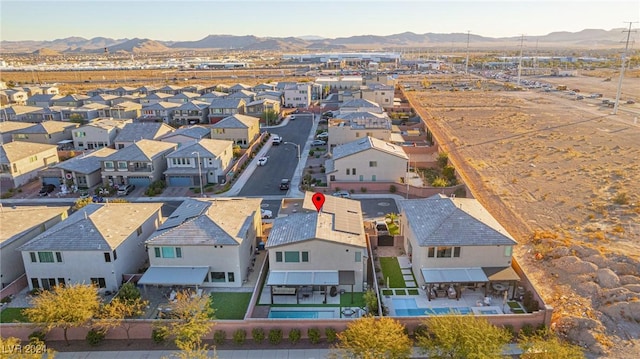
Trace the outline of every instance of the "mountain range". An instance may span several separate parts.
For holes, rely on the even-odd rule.
[[[0,53],[31,53],[44,56],[53,56],[57,53],[97,53],[107,51],[111,53],[117,52],[140,53],[159,53],[186,50],[197,50],[218,49],[284,51],[370,49],[391,49],[423,47],[453,47],[453,43],[459,48],[466,46],[467,33],[432,33],[418,34],[410,32],[405,32],[386,36],[372,35],[362,35],[329,39],[311,35],[284,38],[268,37],[224,35],[209,35],[197,41],[164,41],[148,39],[114,39],[102,37],[87,39],[80,37],[72,37],[47,41],[0,41]],[[587,29],[577,32],[554,32],[541,36],[525,36],[528,48],[534,41],[538,46],[549,47],[592,48],[608,48],[621,47],[620,43],[624,38],[623,29],[604,30],[600,29]],[[469,38],[470,48],[520,45],[520,37],[505,37],[495,38],[471,34]]]

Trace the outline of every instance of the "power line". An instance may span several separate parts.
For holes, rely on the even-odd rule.
[[[634,30],[632,30],[632,24],[638,22],[629,22],[629,29],[622,31],[627,33],[626,43],[624,52],[621,57],[621,65],[620,76],[618,84],[616,98],[614,106],[613,113],[612,114],[616,115],[619,106],[619,102],[621,94],[621,90],[624,74],[626,57],[629,45],[630,35],[632,31],[637,32]]]

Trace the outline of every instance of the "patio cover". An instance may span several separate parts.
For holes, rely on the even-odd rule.
[[[474,267],[470,268],[423,268],[421,269],[423,277],[426,283],[465,283],[484,282],[488,282],[488,278],[480,267]]]
[[[208,267],[163,267],[151,266],[144,274],[138,282],[138,284],[147,285],[147,284],[168,286],[172,285],[189,286],[197,286],[202,285],[209,269]]]
[[[342,285],[355,285],[355,271],[338,271],[339,277],[339,284]]]
[[[292,286],[315,285],[339,285],[339,278],[338,271],[270,271],[267,280],[267,285],[272,286],[274,285],[279,286]]]
[[[482,269],[490,281],[518,281],[521,279],[512,267],[483,267]]]

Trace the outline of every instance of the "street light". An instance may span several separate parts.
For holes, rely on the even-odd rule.
[[[300,155],[300,145],[295,143],[289,142],[284,142],[284,144],[286,144],[293,145],[297,147],[297,157],[299,160],[301,156]]]
[[[201,167],[200,156],[199,152],[198,152],[195,151],[190,154],[196,154],[197,156],[198,166],[199,180],[201,197],[204,197],[203,185],[202,176],[202,171]]]

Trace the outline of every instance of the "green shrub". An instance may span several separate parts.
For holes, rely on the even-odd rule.
[[[281,340],[282,340],[283,334],[281,329],[271,329],[268,336],[269,338],[269,342],[274,345],[276,345],[280,344]]]
[[[314,156],[314,151],[312,150],[309,151],[309,156]]]
[[[135,285],[135,284],[128,282],[130,283],[127,283],[123,284],[118,293],[117,297],[125,301],[132,301],[137,299],[141,297],[141,295],[140,291]]]
[[[289,339],[292,344],[296,344],[301,338],[301,331],[298,329],[291,329],[288,335]]]
[[[390,185],[389,192],[392,193],[396,193],[397,191],[397,187],[394,185]]]
[[[257,343],[259,343],[263,342],[265,338],[265,334],[264,329],[260,328],[253,328],[252,331],[252,336],[253,340]]]
[[[96,346],[98,345],[104,340],[105,336],[105,331],[101,330],[92,329],[87,333],[86,338],[87,342],[92,346]]]
[[[365,187],[361,187],[360,189],[362,193],[366,193],[367,192],[367,188]]]
[[[328,343],[333,343],[336,341],[337,337],[337,333],[335,329],[331,327],[329,327],[325,329],[325,334]]]
[[[309,328],[307,332],[309,340],[312,344],[318,344],[320,341],[320,335],[321,337],[320,331],[319,329],[314,327],[315,328]]]
[[[3,298],[0,301],[0,303],[10,303],[12,299],[11,296],[7,296]]]
[[[521,328],[520,333],[523,336],[529,337],[533,335],[535,331],[533,325],[527,323]]]
[[[233,339],[234,343],[240,345],[244,343],[246,338],[246,331],[243,329],[237,329],[233,334]]]
[[[429,334],[428,326],[424,324],[418,324],[414,330],[413,335],[414,333],[414,337],[423,337]]]
[[[167,328],[163,326],[155,327],[152,331],[152,340],[156,343],[161,343],[165,341],[167,339],[169,332]]]
[[[509,324],[505,324],[503,327],[505,330],[509,332],[512,338],[515,338],[516,336],[516,332],[514,326]]]
[[[537,327],[536,325],[536,330],[535,330],[537,335],[543,335],[548,332],[546,325],[544,323],[540,323]]]
[[[33,331],[28,337],[30,342],[36,340],[40,340],[38,341],[44,342],[45,340],[46,333],[42,331]]]
[[[223,330],[217,330],[214,332],[213,339],[214,343],[217,345],[221,345],[225,342],[226,336],[226,332]]]

